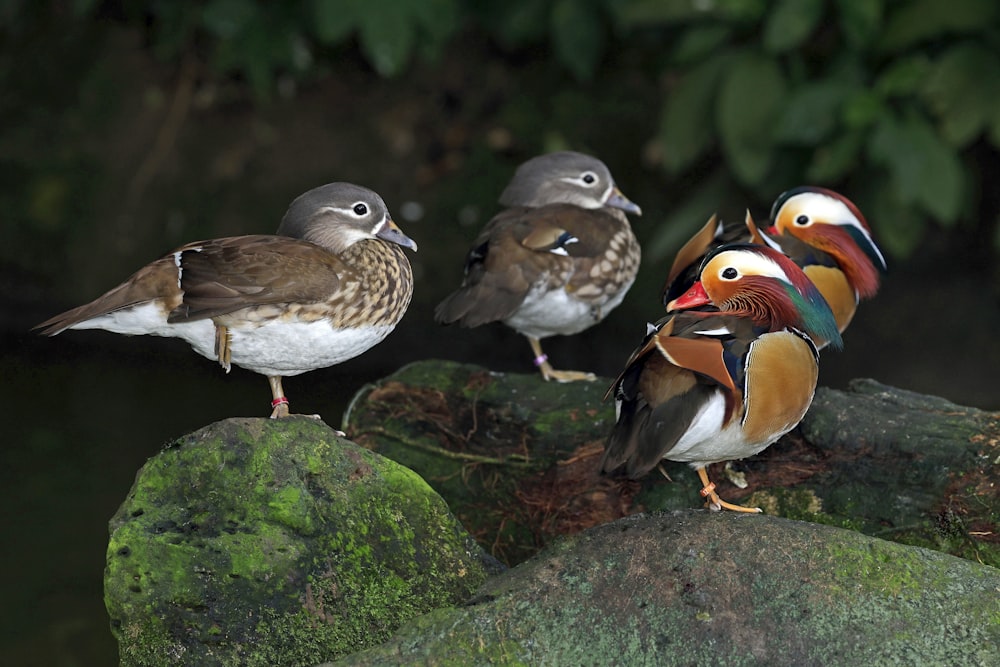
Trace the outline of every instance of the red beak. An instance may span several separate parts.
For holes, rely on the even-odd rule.
[[[667,311],[682,310],[710,304],[712,303],[700,281],[693,285],[683,294],[667,304]]]

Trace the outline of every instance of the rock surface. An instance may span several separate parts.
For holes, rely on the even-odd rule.
[[[544,382],[535,374],[502,374],[448,361],[428,360],[411,364],[358,393],[344,422],[352,439],[415,470],[440,492],[463,524],[499,557],[509,563],[521,562],[558,535],[570,534],[640,511],[701,507],[698,479],[687,465],[666,462],[663,467],[673,481],[653,472],[637,483],[600,476],[597,467],[614,418],[614,406],[602,398],[611,380],[565,385]],[[770,514],[839,526],[904,543],[932,548],[1000,567],[1000,437],[1000,415],[859,379],[846,392],[821,388],[800,427],[758,455],[734,464],[747,483],[742,489],[728,481],[724,463],[709,467],[721,495],[728,500],[760,506]]]
[[[602,400],[606,383],[547,384],[534,375],[496,374],[479,367],[431,360],[411,365],[358,393],[344,421],[354,439],[407,467],[339,438],[325,425],[309,418],[224,420],[181,439],[147,462],[112,523],[105,582],[106,602],[124,665],[306,665],[339,658],[339,664],[721,664],[949,664],[1000,664],[1000,574],[997,544],[1000,417],[867,381],[856,382],[848,392],[821,390],[800,429],[741,465],[748,489],[726,484],[723,465],[711,471],[728,497],[761,504],[770,516],[698,511],[697,479],[685,465],[665,465],[675,483],[654,474],[635,482],[599,476],[596,469],[614,410]],[[496,555],[518,567],[507,571],[477,545],[463,525]],[[963,559],[909,544],[925,543]],[[885,541],[862,533],[880,534],[906,544]]]
[[[458,608],[439,610],[410,621],[386,644],[345,658],[336,665],[754,665],[1000,665],[1000,570],[925,549],[900,545],[841,529],[768,516],[689,510],[629,517],[565,539],[524,564],[490,579],[470,602]]]
[[[324,423],[307,418],[231,419],[216,423],[178,440],[145,464],[124,504],[112,519],[105,580],[106,603],[123,665],[312,665],[381,642],[402,622],[421,613],[462,602],[498,567],[455,520],[440,497],[414,472],[338,437]]]

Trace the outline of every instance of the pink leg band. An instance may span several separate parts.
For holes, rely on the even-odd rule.
[[[533,362],[537,367],[539,367],[546,362],[548,358],[547,354],[542,354],[534,359]]]

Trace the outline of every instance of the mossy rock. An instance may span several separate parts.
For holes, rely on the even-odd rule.
[[[768,516],[689,510],[628,517],[561,540],[526,563],[488,580],[472,600],[460,608],[439,610],[410,621],[387,643],[337,661],[339,666],[400,665],[745,665],[1000,665],[1000,570],[926,549],[896,544],[843,529]]]
[[[466,528],[506,563],[518,563],[532,555],[554,534],[570,533],[623,516],[629,501],[622,499],[622,488],[639,486],[596,476],[594,469],[608,431],[614,423],[614,406],[603,398],[611,380],[565,384],[544,381],[539,374],[498,373],[475,365],[432,359],[412,363],[357,392],[344,418],[344,428],[353,440],[416,471],[441,494]]]
[[[357,442],[413,468],[439,492],[466,527],[498,557],[511,564],[520,563],[555,538],[641,511],[666,511],[703,506],[698,478],[686,464],[666,462],[660,468],[670,479],[655,471],[638,481],[602,476],[598,470],[604,442],[614,423],[614,406],[602,399],[611,379],[569,384],[545,383],[538,374],[495,373],[479,366],[426,359],[411,364],[357,393],[344,425]],[[763,508],[769,514],[837,526],[904,543],[936,549],[995,566],[1000,566],[1000,428],[1000,415],[866,380],[854,380],[846,391],[820,387],[802,425],[762,452],[739,462],[714,464],[708,469],[723,498]],[[737,487],[741,473],[745,486]]]
[[[298,665],[319,663],[381,642],[406,619],[466,599],[497,566],[454,519],[444,502],[419,476],[406,468],[340,438],[322,422],[304,417],[280,420],[232,419],[218,422],[180,439],[145,464],[124,504],[112,519],[105,582],[106,603],[123,665]]]

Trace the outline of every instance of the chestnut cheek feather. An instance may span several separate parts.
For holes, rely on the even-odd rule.
[[[807,243],[826,252],[835,258],[836,262],[860,297],[869,299],[878,291],[879,281],[879,271],[873,264],[871,259],[846,230],[837,225],[814,225],[807,238],[801,239]]]

